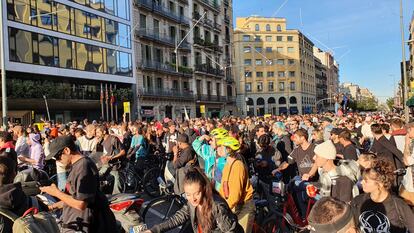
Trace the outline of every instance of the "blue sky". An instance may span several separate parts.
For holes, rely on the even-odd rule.
[[[394,94],[394,79],[396,84],[400,78],[400,62],[402,58],[401,43],[399,0],[233,0],[233,10],[234,18],[253,15],[281,17],[287,18],[287,28],[301,30],[320,48],[324,50],[332,49],[340,65],[340,82],[351,82],[370,89],[381,101]],[[405,31],[405,39],[408,40],[408,26],[414,11],[414,0],[403,0]],[[406,52],[408,59],[408,46]]]

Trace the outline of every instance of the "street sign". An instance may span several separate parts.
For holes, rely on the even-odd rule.
[[[200,113],[204,114],[205,112],[205,105],[200,105]]]
[[[130,113],[130,102],[123,102],[124,113]]]

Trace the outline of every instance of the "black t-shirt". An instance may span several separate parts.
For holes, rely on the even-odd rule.
[[[336,151],[337,154],[343,154],[343,150],[344,148],[342,144],[338,143],[334,143],[334,144]]]
[[[112,135],[110,135],[102,142],[103,148],[103,154],[109,156],[114,156],[118,154],[119,154],[120,151],[124,149],[122,144],[120,140],[116,137]]]
[[[348,177],[344,176],[339,176],[339,177],[332,181],[331,193],[333,198],[346,202],[350,202],[353,198],[352,191],[354,183]]]
[[[75,232],[78,223],[83,226],[83,232],[90,232],[87,226],[91,223],[93,216],[92,210],[89,206],[94,203],[98,189],[98,171],[93,161],[88,158],[84,157],[74,163],[70,172],[67,179],[66,189],[66,193],[70,195],[74,198],[78,200],[85,201],[88,207],[82,211],[76,209],[68,206],[69,205],[64,205],[62,216],[64,227],[62,230],[63,233],[71,232]],[[73,226],[75,230],[71,229]]]
[[[296,147],[288,157],[288,164],[292,164],[296,163],[298,168],[299,174],[301,176],[304,174],[309,173],[314,163],[313,158],[315,154],[314,151],[315,146],[312,144],[305,150],[303,150],[301,146]]]
[[[352,209],[355,220],[359,228],[362,233],[380,232],[399,233],[406,233],[407,231],[414,232],[414,215],[409,206],[401,199],[397,197],[389,195],[382,203],[377,203],[371,200],[370,194],[362,194],[356,197],[355,197],[351,204]]]
[[[345,147],[344,148],[342,152],[342,153],[344,157],[344,159],[349,160],[356,160],[354,161],[358,160],[357,151],[356,147],[354,146],[356,145],[350,144]]]
[[[193,150],[191,146],[188,147],[179,152],[177,159],[174,163],[174,168],[177,169],[184,167],[187,163],[195,158],[195,154],[196,154],[194,150]]]

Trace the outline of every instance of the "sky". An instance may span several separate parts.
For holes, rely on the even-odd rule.
[[[400,0],[233,0],[233,18],[255,15],[270,17],[282,17],[287,19],[287,28],[300,30],[320,48],[325,51],[333,50],[334,56],[340,65],[339,70],[340,82],[351,82],[369,89],[382,101],[394,95],[394,89],[401,77],[400,70],[400,63],[402,56],[400,22]],[[408,40],[408,32],[409,24],[414,13],[414,0],[403,0],[403,8],[405,40]],[[406,46],[407,60],[409,52],[408,46]]]

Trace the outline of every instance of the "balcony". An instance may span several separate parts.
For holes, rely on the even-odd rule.
[[[223,0],[223,3],[227,6],[229,6],[229,1],[227,0]]]
[[[160,5],[155,4],[152,0],[135,0],[135,5],[139,7],[141,7],[158,14],[176,22],[180,24],[181,24],[189,26],[190,20],[190,19],[184,16],[178,14],[172,11],[171,10]]]
[[[195,67],[195,72],[198,72],[207,74],[217,76],[224,77],[224,71],[218,68],[215,68],[208,64],[196,64]]]
[[[228,23],[226,24],[230,23],[230,17],[227,15],[225,15],[224,18],[225,23]]]
[[[228,101],[228,97],[226,96],[211,95],[207,95],[197,94],[195,97],[196,101],[200,101],[219,102],[226,102]]]
[[[169,74],[183,76],[192,77],[193,70],[191,68],[180,66],[178,68],[178,72],[177,72],[175,64],[166,62],[166,63],[157,62],[157,61],[144,60],[139,64],[138,65],[139,68],[146,70],[150,70],[163,72]]]
[[[220,10],[220,6],[217,1],[218,0],[198,0],[198,2],[199,2],[215,11],[219,12]]]
[[[235,103],[236,101],[236,96],[227,96],[227,103]]]
[[[158,33],[160,32],[155,32],[149,29],[141,28],[143,29],[135,30],[135,32],[137,37],[142,38],[153,41],[163,44],[166,44],[172,47],[175,47],[176,42],[175,39],[169,36],[162,34]]]
[[[221,30],[221,25],[217,23],[214,23],[214,30],[219,31],[217,32],[221,32],[222,28]]]
[[[172,98],[177,98],[189,100],[194,100],[194,95],[192,91],[187,90],[183,90],[169,89],[170,90],[162,89],[149,89],[143,88],[145,89],[142,89],[140,94],[147,97],[152,97],[157,98],[161,97]]]
[[[188,0],[178,0],[181,2],[187,5],[188,5]]]
[[[213,43],[209,41],[203,39],[197,36],[195,36],[194,39],[194,44],[202,47],[209,50],[218,52],[222,53],[223,51],[223,47],[218,44],[218,41],[214,41]]]

